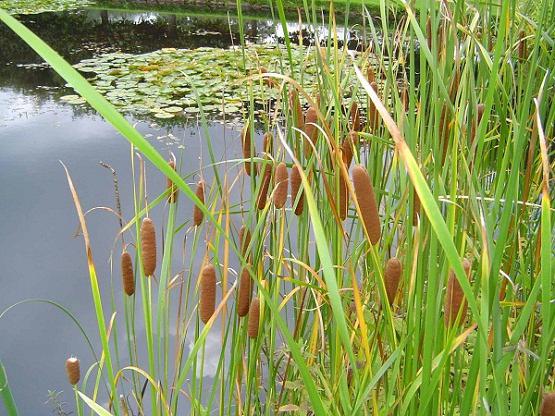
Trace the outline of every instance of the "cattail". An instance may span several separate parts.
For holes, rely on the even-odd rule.
[[[346,182],[340,170],[338,171],[339,179],[339,216],[342,222],[346,219],[348,208],[348,191]]]
[[[273,137],[272,133],[268,132],[264,134],[263,141],[263,148],[265,153],[267,153],[271,154],[273,149]]]
[[[242,137],[243,157],[245,160],[244,165],[246,174],[251,177],[251,174],[256,175],[256,166],[252,160],[253,155],[256,154],[252,141],[250,124],[247,124],[243,129],[242,133]]]
[[[461,76],[461,72],[458,66],[455,70],[455,73],[451,82],[449,94],[449,96],[452,102],[454,102],[459,88]]]
[[[256,338],[258,335],[259,329],[260,307],[260,303],[258,298],[254,298],[251,303],[249,311],[248,324],[248,336],[251,338]]]
[[[244,268],[241,274],[239,286],[239,291],[237,305],[237,312],[239,317],[245,317],[248,313],[251,300],[252,286],[251,277],[248,268]]]
[[[364,226],[368,235],[371,244],[376,245],[380,239],[381,235],[380,223],[377,204],[372,184],[369,176],[365,168],[360,165],[358,165],[353,168],[352,176],[356,199],[360,208],[361,213]]]
[[[293,112],[293,119],[295,127],[302,130],[304,129],[304,116],[302,107],[299,98],[297,90],[292,90],[289,95],[289,104]]]
[[[251,234],[249,230],[246,226],[243,225],[240,230],[239,233],[239,245],[241,250],[241,254],[245,257],[246,252],[250,244],[251,240]]]
[[[368,121],[370,129],[373,133],[379,126],[379,114],[376,107],[374,103],[371,99],[369,99],[368,108]],[[378,94],[378,84],[374,81],[373,80],[370,84],[373,90],[377,92]]]
[[[463,322],[466,314],[467,306],[463,290],[454,272],[450,270],[445,299],[445,324],[449,327],[453,325],[460,313],[461,318],[460,322]],[[471,270],[471,264],[467,259],[463,259],[463,267],[467,278],[468,278]]]
[[[193,215],[194,225],[198,226],[202,223],[204,215],[200,208],[195,204],[194,209]],[[198,182],[196,191],[196,195],[199,200],[204,204],[205,198],[205,184],[202,180]]]
[[[148,217],[143,219],[140,231],[141,241],[141,249],[143,269],[145,276],[152,276],[156,268],[156,240],[155,227],[153,221]]]
[[[178,190],[169,177],[167,179],[167,189],[170,190],[168,198],[168,202],[171,203],[175,203],[177,198]],[[168,163],[170,167],[174,170],[176,170],[176,166],[174,161],[170,160]]]
[[[476,134],[477,129],[480,123],[483,116],[485,110],[485,106],[483,103],[479,103],[476,107],[476,119],[471,128],[471,142],[474,142]]]
[[[420,199],[416,191],[414,191],[413,194],[413,216],[412,220],[415,227],[418,223],[418,217],[420,216],[421,208],[421,204]]]
[[[302,184],[300,172],[297,166],[298,165],[294,165],[291,172],[291,177],[290,179],[291,183],[292,205],[295,209],[294,213],[298,216],[302,214],[304,207],[304,194],[301,188],[301,182]],[[295,207],[295,202],[297,203]]]
[[[124,291],[128,296],[132,296],[134,294],[135,290],[134,274],[131,255],[128,252],[124,251],[121,256],[121,268],[122,282]]]
[[[206,324],[212,316],[215,310],[216,292],[216,272],[214,267],[211,263],[202,268],[200,286],[200,296],[199,311],[202,322]]]
[[[528,51],[527,53],[527,48],[526,33],[522,29],[519,34],[518,57],[519,56],[519,61],[524,61],[527,59]]]
[[[428,16],[426,24],[426,30],[427,44],[429,49],[431,50],[432,48],[432,25],[430,16]]]
[[[353,101],[350,108],[350,117],[352,129],[354,131],[361,131],[360,112],[356,101]]]
[[[439,122],[439,130],[440,138],[442,145],[442,163],[444,162],[447,154],[449,142],[451,127],[450,121],[448,119],[448,113],[447,115],[448,109],[444,103],[442,110]]]
[[[286,202],[288,189],[289,180],[287,167],[285,163],[281,162],[276,167],[274,176],[275,188],[273,196],[275,206],[279,209],[283,208]]]
[[[68,380],[71,385],[75,385],[79,382],[80,378],[80,362],[76,357],[71,357],[66,360],[65,367]]]
[[[370,84],[374,83],[376,79],[374,70],[373,69],[370,63],[367,68],[366,75],[367,80]]]
[[[345,163],[348,170],[352,162],[353,156],[353,147],[358,140],[357,131],[351,131],[344,140],[341,147],[343,158],[343,160]]]
[[[541,416],[555,416],[555,392],[549,392],[551,393],[547,393],[543,395],[542,403],[540,413]]]
[[[259,190],[257,201],[257,208],[262,211],[266,205],[268,192],[271,180],[272,172],[272,165],[269,161],[265,165],[261,184]]]
[[[404,111],[408,111],[409,107],[409,101],[408,86],[405,81],[405,84],[401,87],[401,91],[400,96]]]
[[[304,132],[308,137],[309,141],[305,141],[304,147],[305,151],[305,155],[309,155],[312,151],[312,146],[316,144],[316,140],[318,136],[318,129],[315,125],[318,119],[317,112],[315,108],[311,106],[307,110],[305,117],[305,121]]]
[[[386,292],[389,304],[392,305],[396,296],[400,280],[402,273],[402,267],[401,263],[397,258],[393,257],[388,260],[386,264],[384,275],[384,280]]]

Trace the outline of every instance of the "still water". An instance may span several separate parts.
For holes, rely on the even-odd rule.
[[[111,173],[99,165],[100,161],[110,164],[118,172],[124,220],[129,220],[133,212],[130,146],[117,132],[91,109],[64,104],[58,98],[72,92],[28,47],[2,26],[0,32],[0,211],[3,244],[0,253],[0,311],[19,301],[27,299],[45,299],[59,303],[70,310],[83,326],[95,346],[99,345],[82,237],[77,236],[77,218],[61,162],[67,165],[85,209],[115,206]],[[154,12],[135,13],[95,10],[67,13],[48,13],[20,18],[23,22],[73,64],[102,52],[119,51],[134,53],[148,52],[165,47],[190,48],[205,46],[226,48],[239,42],[238,21],[230,17],[160,15]],[[50,304],[33,302],[14,307],[0,319],[0,356],[5,366],[21,415],[42,415],[51,413],[52,403],[46,403],[49,391],[63,391],[59,398],[67,412],[74,410],[73,397],[65,377],[64,361],[73,354],[81,359],[84,372],[94,359],[76,325],[60,310]],[[188,173],[206,164],[208,151],[203,131],[195,121],[173,121],[159,126],[152,120],[128,117],[165,157],[174,152]],[[94,256],[106,310],[109,310],[110,288],[112,276],[110,258],[114,254],[113,287],[119,287],[119,247],[113,244],[120,228],[116,216],[105,210],[95,210],[87,216]],[[241,157],[239,135],[240,126],[210,123],[208,132],[216,148],[216,160],[230,160]],[[279,42],[281,34],[271,20],[249,20],[245,26],[245,36],[252,42]],[[165,186],[165,179],[147,163],[148,191],[154,198]],[[178,219],[191,217],[192,206],[181,197]],[[163,224],[164,208],[159,206],[151,215],[159,225]],[[189,267],[188,261],[179,249],[177,268]],[[211,169],[205,169],[202,174],[209,183],[211,177]],[[121,299],[116,298],[115,309],[122,311]],[[236,167],[223,165],[222,169],[237,172]],[[216,356],[220,351],[208,351],[207,356]],[[180,238],[185,242],[185,227]],[[122,352],[121,361],[126,362]]]

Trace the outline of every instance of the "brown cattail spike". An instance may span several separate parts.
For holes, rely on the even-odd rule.
[[[237,312],[239,317],[245,317],[248,313],[251,300],[252,288],[251,277],[248,268],[244,268],[241,273],[239,285],[239,290],[237,304]]]
[[[246,226],[243,225],[240,230],[239,233],[239,244],[241,251],[242,255],[245,257],[246,253],[251,241],[251,234],[249,230]]]
[[[206,324],[212,316],[215,310],[216,292],[216,272],[214,266],[209,264],[202,268],[200,286],[200,297],[199,312],[202,322]]]
[[[421,204],[420,199],[416,191],[414,189],[413,194],[413,216],[412,220],[415,227],[418,223],[418,219],[420,215],[421,211]]]
[[[371,64],[369,64],[367,68],[366,75],[367,80],[370,84],[374,82],[375,82],[376,79],[374,70],[373,69]]]
[[[394,301],[395,297],[397,293],[400,280],[402,273],[402,267],[401,263],[397,258],[393,257],[388,260],[386,264],[384,275],[384,280],[386,292],[389,304],[392,305]]]
[[[149,217],[143,219],[140,231],[141,241],[141,249],[143,269],[145,276],[153,276],[156,266],[156,242],[155,225]]]
[[[198,226],[202,223],[204,215],[200,208],[196,205],[195,204],[193,214],[194,226]],[[199,200],[204,204],[205,200],[205,184],[202,180],[198,182],[196,191],[196,195]]]
[[[263,146],[264,152],[271,154],[273,149],[273,137],[272,133],[268,132],[264,134],[263,141]]]
[[[304,129],[304,116],[302,107],[299,98],[297,90],[292,90],[289,95],[289,101],[290,107],[293,112],[293,119],[295,127],[302,130]]]
[[[294,213],[298,216],[302,214],[304,207],[304,194],[301,188],[301,184],[302,184],[300,172],[298,166],[294,165],[291,171],[291,183],[292,205],[295,209]]]
[[[341,147],[344,162],[348,170],[351,165],[354,153],[353,148],[358,139],[357,131],[350,131],[346,138],[344,140]]]
[[[251,174],[256,175],[256,166],[252,160],[256,152],[254,148],[254,144],[252,143],[250,123],[243,128],[242,135],[242,139],[243,157],[245,160],[244,165],[246,174],[251,177]]]
[[[289,179],[287,167],[285,163],[281,162],[276,167],[274,176],[275,188],[273,196],[275,206],[279,209],[283,208],[286,202],[289,182]]]
[[[555,392],[552,392],[544,394],[542,401],[541,409],[540,412],[540,416],[555,416]]]
[[[173,183],[170,178],[167,178],[167,188],[169,191],[168,202],[171,203],[175,203],[177,198],[178,190],[176,186]],[[168,163],[170,167],[174,170],[176,170],[176,166],[174,161],[170,160]]]
[[[522,62],[526,60],[528,55],[528,51],[527,45],[526,34],[524,30],[521,30],[519,34],[519,41],[518,52],[519,60]]]
[[[134,294],[135,290],[134,274],[131,255],[127,252],[123,252],[121,256],[121,267],[122,283],[124,291],[126,295],[131,296]]]
[[[272,164],[268,160],[264,168],[264,173],[262,179],[257,200],[257,208],[262,211],[266,205],[268,192],[271,180],[272,172]]]
[[[248,336],[251,338],[257,338],[259,330],[260,308],[260,303],[258,298],[254,298],[251,303],[249,311],[248,326]]]
[[[371,99],[369,99],[368,108],[368,122],[370,130],[373,132],[378,129],[379,125],[379,114],[375,105]],[[378,93],[378,84],[374,81],[373,80],[370,84],[373,90],[377,93]]]
[[[445,299],[445,324],[449,327],[455,324],[458,316],[460,315],[460,323],[464,322],[467,308],[466,300],[461,286],[454,272],[450,270]],[[467,259],[463,259],[463,267],[467,278],[468,278],[471,270],[471,264]]]
[[[354,131],[361,131],[361,129],[360,112],[356,101],[353,101],[350,108],[350,117],[352,129]]]
[[[308,142],[305,137],[305,143],[304,147],[305,151],[305,155],[310,155],[312,152],[312,147],[316,145],[316,140],[318,136],[318,128],[316,127],[316,123],[318,119],[317,114],[316,108],[311,106],[308,109],[305,116],[305,122],[304,131],[308,137]]]
[[[71,357],[66,360],[65,366],[68,379],[68,380],[71,385],[75,385],[79,382],[80,378],[80,362],[77,358],[73,357]]]
[[[364,226],[370,242],[373,245],[377,244],[380,239],[381,235],[380,221],[378,212],[378,208],[372,184],[369,176],[365,168],[360,165],[358,165],[353,168],[352,176],[356,199],[360,209]]]

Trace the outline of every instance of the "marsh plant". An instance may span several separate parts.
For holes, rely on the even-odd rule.
[[[553,415],[555,314],[553,208],[553,141],[555,121],[555,12],[553,2],[544,0],[529,15],[527,5],[515,0],[486,2],[425,0],[394,5],[382,0],[372,13],[354,4],[351,11],[364,14],[366,36],[357,53],[340,46],[332,4],[324,22],[332,35],[317,47],[299,49],[285,37],[285,50],[271,70],[248,71],[249,47],[242,38],[243,78],[242,131],[234,137],[243,157],[222,163],[210,153],[198,169],[165,160],[84,77],[5,12],[0,18],[51,64],[83,98],[110,122],[142,157],[132,157],[135,212],[123,224],[122,284],[113,286],[113,296],[123,298],[123,311],[99,295],[106,278],[96,274],[84,213],[68,172],[67,176],[83,232],[101,344],[97,362],[81,362],[83,376],[75,385],[77,413],[162,415],[192,414],[417,415],[447,414]],[[165,189],[146,189],[143,164],[152,163],[169,182]],[[189,99],[196,100],[201,131],[211,150],[219,144],[211,140],[197,85],[191,85]],[[321,22],[322,16],[305,1],[298,14],[310,26]],[[188,240],[184,266],[176,268],[175,249],[184,237]],[[263,106],[264,118],[254,114],[261,87],[273,89]],[[283,3],[277,0],[272,9],[287,35]],[[314,75],[303,79],[304,62],[314,62]],[[187,204],[187,219],[176,213],[178,204]],[[134,332],[139,326],[145,330],[142,339]]]

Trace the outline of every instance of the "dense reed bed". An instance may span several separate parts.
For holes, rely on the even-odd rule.
[[[142,162],[133,159],[135,211],[122,230],[138,243],[127,246],[134,260],[122,257],[122,286],[112,288],[124,298],[124,311],[111,310],[100,296],[85,222],[77,195],[68,177],[84,232],[102,349],[101,362],[88,362],[87,378],[75,384],[78,413],[85,404],[98,414],[199,415],[210,414],[395,415],[553,415],[555,382],[555,320],[553,190],[555,103],[555,5],[547,0],[532,9],[522,2],[422,1],[417,10],[407,3],[394,9],[384,0],[373,16],[364,9],[366,34],[357,53],[344,49],[338,34],[321,40],[320,47],[307,47],[306,54],[317,54],[319,96],[306,95],[302,79],[289,79],[287,55],[273,68],[246,72],[245,89],[270,79],[283,98],[267,104],[269,117],[256,121],[251,109],[236,136],[240,157],[221,169],[218,160],[202,160],[204,172],[213,172],[213,180],[199,182],[195,192],[188,184],[198,172],[167,163],[90,85],[35,37],[3,13],[0,18],[20,34],[168,179],[168,187],[146,203]],[[332,3],[327,21],[305,3],[298,13],[307,24],[325,23],[332,34],[337,32]],[[180,232],[191,242],[182,267],[177,269],[172,248]],[[164,213],[163,234],[157,233],[149,213]],[[272,7],[286,34],[283,3],[278,0]],[[176,218],[176,205],[184,203],[190,207],[191,218]],[[231,204],[229,194],[239,187],[244,197],[239,204]],[[122,338],[130,356],[126,363],[119,359]],[[135,329],[139,320],[146,333],[140,345]],[[101,409],[99,397],[109,397],[109,406]],[[212,142],[201,111],[206,141]],[[134,272],[135,292],[129,282],[130,267]],[[114,325],[103,320],[117,312]],[[208,364],[216,369],[204,378]]]

